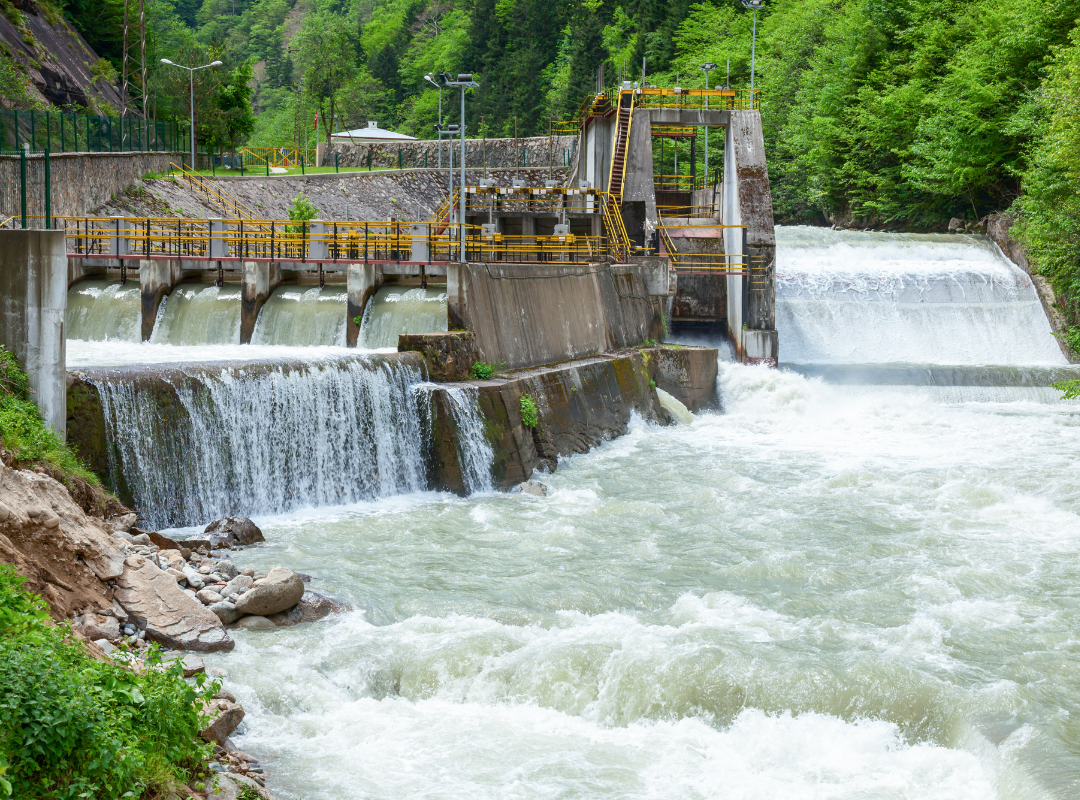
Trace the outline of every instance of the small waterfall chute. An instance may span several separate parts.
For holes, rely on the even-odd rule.
[[[250,343],[258,345],[324,346],[345,346],[347,325],[347,291],[344,285],[323,287],[313,286],[281,286],[276,288],[260,310]]]
[[[88,341],[120,341],[137,342],[141,340],[141,289],[138,281],[129,281],[122,286],[118,281],[83,280],[69,290],[65,323],[67,339]]]
[[[683,403],[667,392],[659,388],[655,389],[660,405],[678,422],[682,424],[691,425],[694,419],[693,415]]]
[[[408,333],[445,332],[448,328],[446,288],[428,288],[393,286],[383,286],[368,301],[361,323],[358,346],[367,349],[397,348],[399,334]]]
[[[199,284],[178,284],[162,301],[150,342],[157,344],[186,345],[221,344],[239,344],[241,321],[241,290],[239,284],[226,284],[222,286]]]
[[[494,460],[494,451],[485,433],[484,419],[478,404],[479,394],[474,387],[444,386],[440,387],[445,391],[458,433],[455,443],[465,489],[468,494],[494,490],[491,471]]]

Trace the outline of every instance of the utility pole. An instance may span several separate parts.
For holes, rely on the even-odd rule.
[[[221,60],[216,60],[206,65],[192,68],[177,64],[167,59],[161,59],[161,63],[177,67],[189,71],[189,91],[190,113],[190,147],[191,165],[192,171],[197,171],[195,145],[194,109],[193,88],[193,72],[203,69],[216,67],[222,65]]]
[[[448,87],[455,87],[460,89],[460,106],[461,178],[459,192],[460,220],[459,218],[461,246],[461,262],[465,264],[466,258],[465,231],[465,205],[466,201],[465,182],[465,88],[478,88],[479,84],[474,81],[472,73],[459,73],[456,80],[451,80],[450,73],[443,73],[441,77],[444,85]]]
[[[718,67],[715,63],[707,62],[698,69],[705,72],[706,104],[706,112],[708,111],[709,103],[708,91],[709,87],[709,73]],[[708,166],[708,159],[709,155],[708,140],[709,128],[707,118],[704,133],[704,147],[705,151],[704,158],[704,171],[705,181],[707,181],[709,173]]]
[[[122,107],[121,114],[122,119],[127,116],[128,70],[128,49],[129,27],[129,0],[124,0],[123,7],[122,50],[122,65],[121,98]]]
[[[425,80],[435,86],[439,91],[439,107],[438,124],[436,127],[438,134],[438,166],[441,170],[441,152],[442,126],[443,122],[442,113],[442,86],[436,82],[434,75],[429,73],[425,76]]]
[[[742,0],[744,7],[748,10],[752,10],[753,16],[752,50],[751,73],[751,98],[750,103],[752,111],[754,103],[754,85],[755,67],[756,45],[756,21],[757,13],[763,6],[765,0]]]
[[[141,79],[141,106],[143,119],[147,120],[147,77],[146,44],[145,9],[144,0],[139,0],[139,21],[140,43]]]

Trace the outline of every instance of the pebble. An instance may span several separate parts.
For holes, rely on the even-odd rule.
[[[124,633],[128,636],[132,636],[136,633],[136,629],[134,625],[129,624],[124,626]]]
[[[204,588],[196,593],[196,597],[205,605],[210,605],[222,602],[223,597],[212,589],[208,588]]]

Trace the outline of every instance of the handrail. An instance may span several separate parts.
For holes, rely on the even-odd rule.
[[[171,167],[177,170],[193,189],[202,193],[208,200],[226,213],[231,213],[248,221],[255,222],[256,218],[251,210],[231,196],[213,186],[201,176],[184,166],[178,166],[172,162]]]

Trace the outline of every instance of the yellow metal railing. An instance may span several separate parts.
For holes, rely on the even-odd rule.
[[[654,174],[654,187],[656,191],[690,191],[697,188],[698,179],[691,175],[676,175]]]
[[[696,110],[743,110],[760,109],[760,90],[735,89],[672,88],[650,87],[631,90],[638,96],[637,105],[641,108],[672,108]]]
[[[244,147],[241,151],[245,166],[262,165],[271,167],[288,168],[300,167],[302,163],[307,166],[315,166],[316,149],[307,148],[266,148]]]
[[[745,225],[685,226],[659,226],[658,231],[672,269],[681,274],[713,274],[740,275],[753,274],[748,272],[747,265],[753,262],[745,254],[705,253],[688,253],[679,251],[672,239],[671,231],[693,230],[697,231],[706,230],[720,234],[712,238],[722,238],[722,231],[729,228],[743,230]]]
[[[169,164],[188,184],[191,188],[200,194],[211,204],[227,215],[251,221],[255,221],[255,215],[248,207],[221,189],[213,182],[208,180],[184,166],[178,166],[174,163]]]

